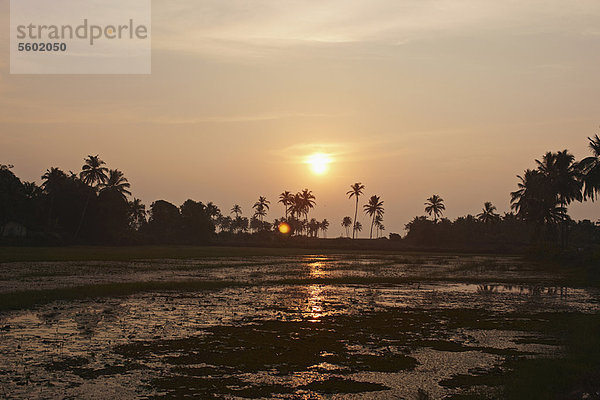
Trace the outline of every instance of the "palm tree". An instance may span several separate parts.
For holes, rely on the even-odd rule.
[[[109,170],[109,173],[108,177],[104,183],[100,183],[99,186],[101,188],[100,192],[112,192],[116,193],[126,201],[126,195],[131,195],[131,192],[128,190],[131,186],[127,179],[121,171],[116,169],[114,170]]]
[[[497,208],[490,202],[485,202],[481,213],[480,213],[476,216],[480,219],[479,220],[485,223],[491,223],[500,220],[500,215],[496,212]]]
[[[264,196],[259,196],[259,200],[252,207],[256,210],[255,215],[257,215],[261,223],[263,222],[263,219],[269,209],[270,200],[269,202]]]
[[[296,219],[300,219],[300,217],[303,212],[303,201],[300,195],[300,193],[297,193],[292,197],[290,206],[288,210],[292,217],[295,217]]]
[[[315,197],[311,190],[305,189],[294,196],[294,200],[291,209],[292,213],[296,213],[298,220],[304,214],[304,221],[302,225],[304,227],[308,227],[308,215],[310,211],[315,205]]]
[[[353,240],[355,238],[355,234],[356,228],[358,204],[360,195],[362,195],[365,188],[365,187],[362,183],[358,182],[351,185],[351,190],[350,190],[346,193],[349,197],[350,200],[354,196],[356,200],[355,209],[355,213],[353,223],[353,232],[352,236]]]
[[[307,225],[308,229],[309,236],[316,237],[318,236],[318,232],[320,228],[320,224],[315,218],[311,218]]]
[[[211,201],[209,201],[206,205],[206,210],[207,214],[213,218],[216,218],[221,215],[221,212],[218,206]]]
[[[288,215],[288,207],[292,205],[294,200],[294,197],[292,193],[288,191],[283,191],[279,196],[279,200],[278,202],[283,204],[285,208],[285,218],[287,221]]]
[[[347,216],[343,218],[341,225],[345,228],[346,232],[346,236],[348,237],[350,236],[349,231],[349,229],[352,225],[352,218],[349,216]]]
[[[362,224],[359,222],[355,222],[354,224],[353,231],[360,232],[362,231]]]
[[[93,155],[88,155],[80,173],[80,178],[83,182],[89,186],[93,186],[97,184],[106,182],[108,178],[106,174],[109,170],[107,168],[102,166],[106,163],[100,159],[98,155],[92,156]]]
[[[367,204],[364,205],[363,208],[366,214],[370,216],[372,220],[370,231],[370,239],[372,239],[373,228],[375,223],[376,216],[382,216],[384,212],[383,201],[381,201],[379,196],[374,195],[370,197],[370,198]]]
[[[82,170],[80,173],[80,179],[87,185],[95,189],[97,185],[106,182],[108,169],[104,167],[105,163],[104,161],[100,159],[98,155],[93,156],[89,155],[84,161],[86,163],[82,166]],[[91,194],[90,192],[87,197],[78,226],[73,237],[77,238],[82,225],[89,202]]]
[[[561,233],[561,244],[566,247],[568,240],[568,220],[567,207],[573,200],[582,201],[583,197],[582,190],[583,184],[580,178],[580,171],[575,162],[575,157],[566,150],[555,153],[548,152],[543,156],[542,160],[535,160],[538,165],[538,170],[544,175],[549,186],[551,196],[555,196],[564,212],[561,213],[562,220]]]
[[[240,206],[236,204],[232,207],[230,214],[235,214],[236,220],[242,212],[242,210]]]
[[[140,199],[135,198],[128,203],[129,207],[130,225],[134,230],[138,230],[146,221],[146,210],[145,206]]]
[[[45,174],[41,177],[43,181],[41,186],[43,190],[47,193],[51,193],[57,190],[60,185],[60,183],[64,181],[68,176],[59,168],[52,167],[49,169],[47,169]]]
[[[541,226],[545,224],[550,225],[557,223],[563,219],[564,208],[559,205],[557,197],[553,192],[548,181],[548,177],[538,170],[526,170],[522,176],[517,176],[520,180],[517,191],[511,193],[511,209],[515,210],[517,216],[536,225],[536,232],[539,233]]]
[[[323,232],[325,238],[327,237],[326,233],[330,224],[328,220],[326,219],[324,219],[320,224],[321,229]]]
[[[580,201],[584,198],[581,191],[582,184],[579,178],[580,174],[576,164],[574,156],[566,150],[555,153],[549,152],[544,155],[541,161],[536,159],[538,170],[548,178],[548,182],[552,190],[556,195],[561,206],[565,207],[575,200]]]
[[[305,219],[308,219],[308,214],[312,208],[314,208],[315,204],[316,204],[315,200],[316,198],[312,192],[313,191],[307,190],[309,189],[304,189],[300,194],[302,201],[305,217]]]
[[[425,212],[429,214],[430,216],[434,215],[434,222],[438,223],[437,222],[438,217],[440,217],[445,209],[445,205],[443,203],[444,200],[439,196],[434,194],[429,198],[425,204]]]
[[[50,196],[50,204],[48,214],[48,225],[52,225],[52,216],[55,200],[56,197],[60,190],[62,183],[67,180],[67,175],[61,170],[58,168],[52,167],[49,169],[47,169],[45,174],[41,177],[43,181],[41,188],[46,194]]]
[[[375,217],[375,221],[374,221],[376,229],[376,237],[379,238],[382,231],[386,229],[385,228],[383,224],[383,216],[381,215],[376,215]]]
[[[596,135],[592,138],[587,138],[590,142],[589,147],[593,155],[585,158],[579,162],[578,167],[581,174],[580,177],[584,185],[583,193],[584,199],[594,201],[596,197],[600,194],[600,137]]]

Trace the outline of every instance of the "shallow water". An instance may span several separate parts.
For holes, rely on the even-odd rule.
[[[555,286],[561,276],[540,277],[526,264],[514,258],[436,256],[353,256],[274,257],[239,259],[138,261],[130,263],[13,263],[0,265],[3,278],[0,288],[7,293],[14,289],[67,287],[81,284],[132,281],[222,280],[244,283],[218,289],[186,292],[151,292],[67,302],[58,300],[32,309],[0,313],[0,397],[31,398],[180,398],[185,396],[200,398],[414,398],[427,395],[434,398],[467,392],[494,399],[501,387],[461,382],[462,377],[502,373],[507,359],[560,356],[562,341],[546,329],[556,315],[573,314],[597,315],[600,311],[600,294],[597,289]]]

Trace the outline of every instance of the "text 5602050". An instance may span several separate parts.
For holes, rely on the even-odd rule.
[[[36,43],[38,42],[28,43],[20,42],[17,47],[19,52],[64,52],[68,49],[66,43],[62,42],[44,42]]]

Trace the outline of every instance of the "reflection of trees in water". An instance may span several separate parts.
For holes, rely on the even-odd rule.
[[[477,288],[477,294],[491,294],[499,292],[499,287],[502,287],[503,291],[513,293],[517,293],[521,295],[525,295],[534,297],[538,297],[543,295],[548,296],[557,296],[561,298],[566,298],[568,295],[568,288],[563,286],[552,286],[530,285],[506,285],[484,284],[480,284]]]
[[[484,284],[486,285],[478,285],[477,289],[477,293],[482,294],[491,294],[497,292],[498,285],[490,285]]]

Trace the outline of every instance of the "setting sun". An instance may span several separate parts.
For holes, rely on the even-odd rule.
[[[332,160],[330,156],[326,154],[322,153],[315,153],[307,157],[306,162],[310,167],[311,171],[315,174],[322,175],[327,172],[329,168],[329,164],[330,164]]]

